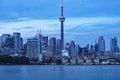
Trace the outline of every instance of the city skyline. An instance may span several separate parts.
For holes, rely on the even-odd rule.
[[[0,80],[32,80],[36,79],[41,80],[115,80],[119,80],[120,76],[119,77],[120,69],[120,12],[119,8],[120,6],[120,0],[0,0]]]
[[[106,44],[108,47],[110,42],[109,40],[111,37],[116,36],[118,37],[118,45],[119,47],[120,39],[119,34],[120,30],[118,29],[120,24],[119,8],[119,4],[120,4],[118,0],[115,0],[114,2],[111,0],[104,0],[98,1],[92,0],[94,1],[88,0],[90,1],[86,0],[82,1],[83,0],[76,1],[78,0],[74,0],[68,1],[70,0],[65,0],[64,2],[65,8],[64,10],[66,18],[65,24],[64,29],[65,27],[65,41],[70,43],[71,39],[74,39],[76,43],[82,45],[80,46],[84,46],[89,43],[90,44],[95,44],[95,39],[96,39],[101,35],[103,35],[105,39],[106,43]],[[28,0],[22,0],[10,1],[6,2],[5,0],[1,0],[0,3],[0,11],[1,9],[0,18],[0,29],[1,27],[0,33],[1,31],[0,35],[6,32],[12,34],[12,32],[18,32],[18,31],[23,34],[20,35],[26,40],[26,38],[33,37],[36,33],[38,28],[42,30],[42,34],[45,35],[47,35],[51,37],[55,37],[60,38],[60,24],[58,18],[60,15],[60,9],[61,3],[60,5],[60,0],[56,1],[50,1],[46,0],[42,1],[40,0],[32,1],[28,3]]]
[[[30,38],[32,41],[32,39],[37,40],[35,39],[42,41],[44,45],[48,44],[46,45],[51,45],[50,42],[51,39],[55,39],[55,43],[53,43],[57,45],[58,43],[60,46],[59,42],[61,42],[61,39],[60,39],[56,37],[50,37],[47,35],[42,34],[40,30],[40,33],[39,31],[35,34],[33,35],[35,36],[26,39],[26,41],[24,41],[22,35],[20,38],[21,33],[17,32],[13,32],[13,34],[9,34],[7,33],[0,35],[0,42],[2,43],[3,42],[7,44],[10,44],[11,47],[12,46],[18,46],[20,44],[27,45],[26,44]],[[104,51],[102,52],[107,51],[112,51],[116,49],[117,50],[112,53],[117,52],[118,52],[120,48],[119,49],[117,36],[114,36],[110,37],[109,42],[110,46],[106,45],[106,43],[107,41],[104,39],[105,37],[101,35],[99,36],[98,36],[97,40],[96,38],[94,44],[87,44],[83,46],[81,46],[81,45],[76,43],[74,39],[71,39],[70,42],[66,42],[64,46],[65,47],[64,51],[65,49],[66,51],[66,45],[72,42],[73,41],[75,46],[84,47],[82,48],[86,47],[91,48],[91,46],[95,48],[96,48],[96,46],[100,48],[100,50]],[[15,37],[16,35],[16,38],[15,43],[18,45],[11,45],[13,42],[14,44],[14,40],[13,40]],[[8,43],[7,43],[3,41],[8,41]],[[106,49],[106,46],[109,48]],[[17,39],[17,43],[16,41]],[[14,47],[16,48],[18,47]],[[20,40],[20,43],[19,42]]]

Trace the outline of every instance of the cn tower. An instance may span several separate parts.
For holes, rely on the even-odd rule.
[[[64,24],[65,18],[63,14],[63,8],[64,8],[63,4],[63,0],[61,0],[61,5],[62,3],[61,8],[61,15],[59,19],[61,23],[61,46],[62,48],[60,49],[64,50]]]

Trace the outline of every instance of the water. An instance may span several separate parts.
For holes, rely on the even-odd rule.
[[[89,66],[72,65],[31,65],[25,66],[26,65],[22,66],[0,66],[0,80],[120,80],[120,65],[109,65]]]

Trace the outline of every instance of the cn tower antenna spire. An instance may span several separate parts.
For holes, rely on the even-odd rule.
[[[63,6],[63,0],[61,0],[61,16],[63,16],[63,8],[64,4]]]
[[[63,0],[61,0],[61,4],[63,7]]]

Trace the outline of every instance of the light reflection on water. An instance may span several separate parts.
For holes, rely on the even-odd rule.
[[[120,66],[118,65],[112,65],[100,66],[102,65],[98,66],[88,66],[72,65],[31,65],[27,66],[27,65],[22,66],[18,66],[14,65],[16,66],[0,66],[0,80],[120,80],[120,75],[119,77],[120,71]]]

